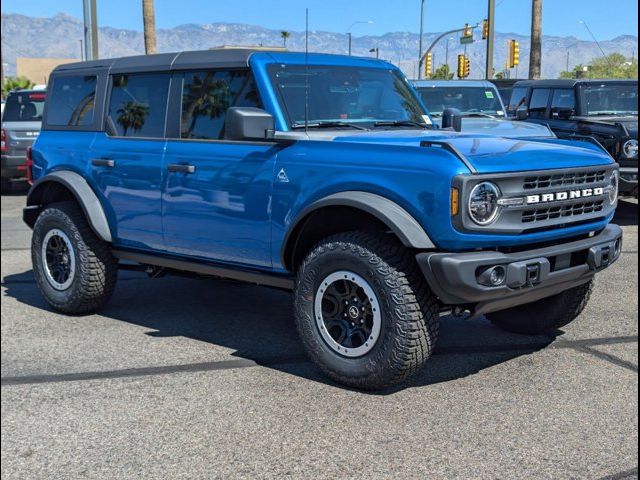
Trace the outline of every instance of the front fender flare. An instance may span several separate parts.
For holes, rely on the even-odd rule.
[[[25,208],[24,217],[25,222],[32,228],[36,218],[28,213],[35,210],[37,212],[43,207],[43,196],[46,191],[47,184],[53,183],[57,183],[61,185],[71,192],[84,212],[86,218],[95,234],[101,239],[107,242],[112,242],[113,238],[106,214],[96,194],[86,180],[80,174],[67,170],[63,170],[50,173],[36,181],[31,188],[27,196],[27,207]]]
[[[393,231],[404,245],[411,248],[426,250],[437,248],[422,227],[412,215],[396,203],[389,199],[373,193],[361,191],[344,191],[324,197],[310,204],[299,213],[286,234],[282,247],[282,256],[284,261],[284,255],[292,234],[310,213],[327,206],[341,206],[357,208],[375,217]]]

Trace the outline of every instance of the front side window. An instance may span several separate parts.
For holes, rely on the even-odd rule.
[[[611,116],[634,115],[638,115],[638,87],[637,83],[621,84],[601,83],[603,84],[589,84],[584,86],[580,89],[581,95],[583,115],[590,116]]]
[[[166,110],[170,75],[165,73],[158,74],[118,74],[112,76],[112,86],[108,114],[108,121],[117,136],[129,137],[162,138],[164,134]]]
[[[515,87],[512,91],[510,100],[507,109],[510,113],[515,112],[518,108],[522,106],[526,106],[527,94],[527,87]]]
[[[560,111],[575,110],[575,94],[573,89],[556,89],[554,91],[551,104],[552,114],[556,114]]]
[[[550,89],[534,89],[531,96],[529,107],[529,114],[530,118],[545,118],[547,109],[550,92]]]
[[[365,128],[372,126],[379,122],[410,122],[425,123],[427,113],[404,77],[394,70],[386,69],[337,66],[295,65],[277,65],[270,66],[269,72],[273,86],[278,94],[284,111],[292,128],[304,127],[306,117],[309,124],[337,124],[359,126]]]
[[[211,71],[189,72],[184,74],[182,101],[181,128],[181,138],[194,139],[221,139],[224,135],[224,125],[227,109],[232,106],[261,108],[261,104],[254,80],[247,70],[237,71]]]
[[[448,108],[458,108],[463,114],[470,115],[475,113],[498,116],[504,116],[504,111],[497,92],[493,88],[475,87],[439,87],[430,87],[418,88],[418,91],[424,103],[432,116],[441,116],[444,110]]]
[[[49,106],[47,110],[47,124],[57,126],[90,126],[93,122],[97,77],[93,75],[84,76],[80,75],[76,76],[60,76],[54,79],[52,91],[49,96]]]

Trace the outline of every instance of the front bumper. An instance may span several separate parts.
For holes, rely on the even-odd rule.
[[[619,226],[611,224],[598,234],[590,238],[517,253],[505,253],[490,251],[459,253],[443,253],[425,252],[417,254],[416,259],[432,290],[445,305],[464,306],[479,315],[502,310],[548,297],[590,281],[597,272],[611,265],[619,258],[622,247],[622,231]],[[504,284],[494,287],[481,284],[483,271],[495,266],[503,266],[506,273]]]

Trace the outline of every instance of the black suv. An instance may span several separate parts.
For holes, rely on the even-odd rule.
[[[548,125],[559,138],[578,139],[592,138],[598,141],[613,157],[620,165],[621,180],[620,189],[621,194],[638,197],[638,80],[577,80],[553,80],[521,81],[515,84],[507,110],[511,114],[522,120]]]

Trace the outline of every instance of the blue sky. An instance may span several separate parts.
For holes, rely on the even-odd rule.
[[[277,29],[304,31],[304,9],[309,6],[311,29],[345,32],[354,21],[373,21],[373,24],[360,24],[353,28],[353,35],[376,35],[394,31],[419,31],[419,0],[195,0],[156,0],[156,20],[158,28],[170,28],[180,24],[226,22],[245,23]],[[591,38],[579,20],[585,20],[599,40],[611,39],[621,34],[638,34],[638,8],[635,0],[544,0],[544,34],[576,37],[587,40]],[[465,23],[478,21],[486,16],[486,0],[426,0],[425,30],[430,32],[443,31]],[[98,0],[98,23],[103,26],[141,30],[141,0]],[[82,19],[82,0],[1,0],[2,13],[20,13],[33,16],[51,16],[61,11]],[[498,0],[496,27],[498,31],[529,34],[531,0]]]

